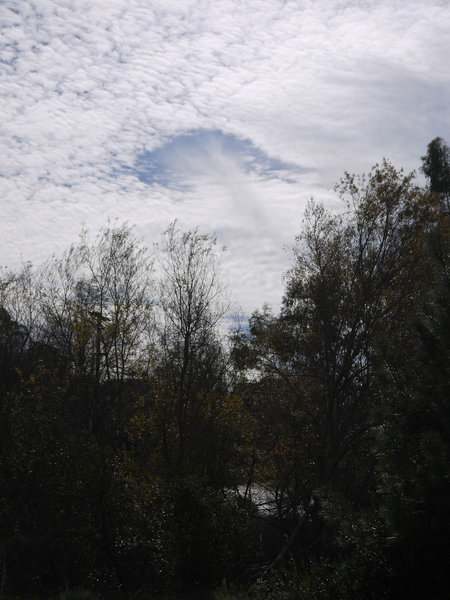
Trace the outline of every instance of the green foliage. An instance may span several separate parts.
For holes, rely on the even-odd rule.
[[[308,553],[300,549],[308,547],[306,530],[301,532],[296,551],[303,563],[298,583],[276,584],[287,597],[342,598],[388,597],[398,582],[389,562],[400,568],[401,550],[420,546],[420,517],[411,510],[413,496],[435,536],[436,544],[426,570],[432,577],[445,572],[442,559],[446,554],[438,526],[448,529],[447,509],[448,455],[448,354],[448,317],[443,304],[448,303],[447,224],[445,212],[434,196],[414,186],[412,175],[406,175],[384,162],[364,179],[346,175],[337,189],[347,205],[347,212],[338,216],[327,212],[320,204],[311,202],[306,213],[303,232],[296,241],[294,266],[288,274],[282,310],[278,317],[265,310],[252,315],[249,335],[240,337],[236,356],[239,367],[248,369],[247,387],[243,386],[250,411],[254,411],[260,434],[262,468],[255,465],[254,472],[273,482],[276,492],[295,504],[312,491],[321,499],[322,531]],[[393,536],[394,508],[404,522],[397,547],[386,542]],[[418,554],[415,550],[403,563],[403,572],[418,571]],[[422,432],[419,439],[411,428],[410,417]],[[427,425],[432,412],[435,406],[436,422],[431,428]],[[379,413],[386,419],[380,425]],[[381,369],[386,379],[378,377]],[[412,399],[419,394],[423,401]]]
[[[445,587],[450,562],[448,558],[448,530],[450,526],[450,348],[450,288],[448,276],[449,236],[448,222],[445,218],[441,224],[428,234],[429,262],[427,272],[430,284],[420,297],[402,332],[402,346],[393,347],[387,340],[381,348],[380,393],[382,400],[378,413],[378,466],[382,504],[389,528],[399,577],[409,582],[411,597],[432,597]],[[398,583],[401,590],[407,585]]]
[[[146,589],[158,593],[217,584],[226,569],[239,568],[247,544],[245,540],[250,510],[225,491],[230,484],[228,463],[234,463],[237,430],[233,421],[239,404],[231,397],[227,380],[227,359],[217,328],[221,313],[220,286],[214,271],[215,241],[196,232],[182,233],[174,226],[166,233],[160,303],[163,314],[153,318],[150,260],[126,226],[104,229],[92,244],[86,233],[61,258],[52,260],[36,275],[28,265],[21,274],[7,278],[1,285],[0,338],[1,403],[0,482],[4,494],[1,505],[0,538],[5,551],[7,588],[22,594],[31,589],[40,594],[52,593],[66,582],[113,595]],[[21,565],[25,555],[27,567],[24,573]]]
[[[240,340],[238,360],[251,370],[247,389],[258,416],[262,438],[274,440],[273,445],[265,448],[264,464],[273,466],[272,474],[265,473],[265,477],[276,481],[279,489],[284,489],[289,497],[299,499],[324,486],[332,486],[361,503],[367,502],[374,485],[374,460],[371,450],[373,435],[371,416],[373,399],[375,348],[379,334],[390,336],[415,302],[416,273],[423,258],[417,235],[433,221],[433,207],[426,194],[413,185],[412,175],[405,175],[385,162],[364,179],[346,175],[337,189],[347,204],[347,212],[341,215],[330,214],[319,203],[311,202],[306,211],[303,230],[294,249],[294,264],[286,278],[286,290],[280,315],[276,318],[266,310],[252,315],[249,334]]]
[[[59,597],[59,600],[97,600],[98,597],[88,590],[87,589],[78,587],[78,588],[67,589],[62,592]]]
[[[450,207],[450,151],[443,138],[437,137],[428,144],[427,153],[422,159],[422,171],[428,179],[430,191],[438,194],[446,205],[448,211]]]
[[[220,587],[215,590],[212,596],[212,600],[245,600],[249,597],[245,591],[236,589],[232,586],[227,585],[225,578]]]
[[[253,541],[249,534],[251,521],[251,508],[249,504],[241,501],[233,495],[226,496],[208,487],[200,480],[191,478],[175,482],[165,492],[166,501],[165,506],[169,513],[168,524],[171,541],[165,551],[169,569],[167,574],[176,585],[179,592],[214,587],[225,577],[231,580],[237,576],[251,553]]]

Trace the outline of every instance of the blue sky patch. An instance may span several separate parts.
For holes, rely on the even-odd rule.
[[[141,181],[147,184],[158,184],[166,186],[184,186],[191,177],[206,175],[216,172],[223,172],[231,162],[244,172],[249,173],[253,172],[262,177],[270,177],[275,176],[284,178],[290,173],[304,171],[297,165],[281,161],[268,155],[263,151],[255,146],[247,139],[240,139],[233,135],[224,133],[219,130],[202,130],[193,131],[173,137],[159,147],[151,151],[145,151],[138,155],[133,166],[123,168],[126,172],[134,174]]]

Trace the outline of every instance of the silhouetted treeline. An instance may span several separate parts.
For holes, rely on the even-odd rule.
[[[127,226],[108,226],[91,242],[86,233],[60,258],[53,258],[38,271],[27,265],[17,272],[3,271],[0,284],[0,598],[161,598],[272,599],[385,598],[446,598],[449,591],[450,481],[450,390],[449,215],[450,165],[448,147],[437,137],[422,160],[429,187],[417,187],[412,177],[384,162],[360,179],[346,174],[336,189],[345,207],[338,216],[311,200],[293,250],[293,264],[286,276],[282,307],[277,315],[265,307],[252,314],[248,326],[225,335],[222,322],[229,309],[220,281],[216,238],[180,230],[175,222],[165,233],[153,259]]]

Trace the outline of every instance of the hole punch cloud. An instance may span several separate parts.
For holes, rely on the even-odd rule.
[[[241,139],[231,134],[226,134],[219,130],[199,129],[174,136],[155,149],[138,154],[135,163],[129,167],[123,167],[124,172],[135,175],[141,182],[149,185],[156,184],[171,187],[183,187],[191,178],[206,176],[219,178],[224,177],[231,171],[240,170],[244,173],[264,178],[276,177],[288,181],[294,181],[292,176],[307,171],[296,165],[270,156],[247,139]]]

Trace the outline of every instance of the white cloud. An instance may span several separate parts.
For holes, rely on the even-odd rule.
[[[149,243],[177,216],[186,226],[217,231],[229,248],[225,266],[235,294],[247,313],[266,300],[276,304],[281,292],[280,277],[290,260],[282,248],[297,232],[304,204],[311,194],[333,201],[328,189],[344,170],[362,171],[385,156],[408,169],[417,167],[428,142],[437,135],[450,139],[448,54],[450,50],[450,5],[440,0],[293,1],[233,0],[95,0],[20,0],[3,2],[0,13],[2,123],[0,129],[2,220],[0,226],[1,263],[15,265],[21,254],[37,261],[71,243],[83,224],[95,230],[104,224],[107,215],[134,223]],[[123,166],[132,167],[145,150],[150,152],[174,137],[198,129],[218,131],[249,141],[266,155],[308,169],[302,173],[260,172],[246,169],[242,158],[212,146],[173,164],[191,184],[188,189],[145,183]]]

